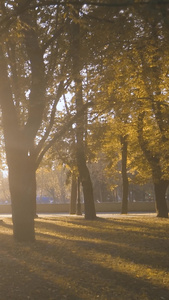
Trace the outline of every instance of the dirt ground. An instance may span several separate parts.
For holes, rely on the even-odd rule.
[[[169,220],[157,218],[155,216],[133,215],[124,217],[119,215],[112,218],[107,218],[101,217],[94,221],[86,221],[83,217],[65,216],[56,217],[46,216],[40,217],[35,221],[36,233],[36,243],[18,243],[13,240],[11,218],[4,218],[0,225],[0,300],[23,300],[27,299],[36,300],[93,300],[97,299],[104,300],[169,300]]]

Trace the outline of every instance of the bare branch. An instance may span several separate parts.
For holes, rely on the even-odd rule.
[[[38,155],[38,154],[41,150],[46,140],[47,139],[54,124],[55,119],[56,107],[59,100],[63,92],[63,83],[62,81],[59,85],[56,97],[52,107],[50,120],[48,128],[47,128],[45,133],[41,140],[37,146],[36,151],[36,155]]]
[[[84,112],[87,108],[88,107],[93,105],[93,103],[91,102],[85,103],[79,112],[66,122],[62,122],[65,124],[61,127],[61,129],[57,131],[57,132],[54,136],[44,148],[39,155],[37,159],[36,165],[36,169],[38,168],[41,161],[46,152],[50,149],[55,142],[64,135],[77,120],[79,118],[84,114]]]

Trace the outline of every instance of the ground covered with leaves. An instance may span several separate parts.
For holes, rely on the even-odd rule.
[[[99,218],[94,221],[87,221],[82,217],[40,217],[35,221],[36,229],[36,243],[18,243],[13,240],[12,233],[12,223],[10,218],[4,218],[0,225],[0,300],[22,300],[26,299],[37,300],[80,300],[84,299],[93,300],[97,299],[106,300],[169,300],[169,220],[156,218],[155,216],[122,216],[118,215],[111,218]]]

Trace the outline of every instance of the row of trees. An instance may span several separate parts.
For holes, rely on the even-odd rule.
[[[97,160],[103,155],[110,173],[115,171],[121,160],[121,171],[123,182],[123,207],[122,212],[127,212],[127,200],[129,181],[144,183],[151,179],[154,185],[156,200],[157,215],[161,217],[168,217],[168,212],[165,195],[169,183],[168,170],[169,111],[168,100],[168,56],[169,8],[167,2],[163,1],[89,1],[38,1],[34,0],[24,1],[3,0],[0,5],[1,20],[0,25],[0,97],[2,124],[9,175],[9,183],[12,205],[12,212],[14,236],[17,240],[34,240],[35,236],[34,227],[34,218],[36,210],[36,172],[44,156],[48,159],[59,159],[70,167],[72,178],[80,177],[83,188],[86,219],[95,219],[96,215],[95,209],[92,183],[87,161]],[[62,111],[57,109],[60,101],[62,105]]]
[[[36,178],[37,185],[36,192],[36,201],[38,204],[49,203],[70,203],[70,213],[74,214],[78,211],[77,207],[78,203],[77,198],[77,189],[78,189],[76,176],[74,176],[72,181],[72,173],[69,167],[65,165],[62,165],[62,162],[58,163],[58,161],[53,161],[51,165],[47,160],[47,166],[42,165],[37,171]],[[92,182],[94,198],[95,203],[110,202],[122,202],[122,194],[123,194],[121,173],[119,168],[119,176],[111,176],[106,172],[105,168],[105,164],[103,159],[97,162],[92,162],[88,164],[90,174]],[[130,182],[129,187],[128,201],[131,202],[147,201],[150,202],[154,201],[154,194],[153,187],[151,182],[141,185]],[[0,204],[11,204],[7,174],[7,171],[5,171],[0,173]],[[80,186],[80,192],[79,196],[80,198],[80,202],[83,202],[83,194]],[[168,200],[168,192],[166,196]]]

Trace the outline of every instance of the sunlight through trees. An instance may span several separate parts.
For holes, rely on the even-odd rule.
[[[0,4],[0,83],[1,131],[4,141],[1,152],[6,154],[6,160],[8,167],[10,195],[11,199],[14,236],[18,240],[35,240],[34,217],[36,213],[36,173],[38,168],[43,165],[43,159],[51,166],[54,159],[67,166],[70,176],[80,177],[83,193],[86,219],[95,219],[96,215],[94,202],[96,194],[90,168],[91,164],[100,162],[105,166],[98,171],[104,174],[102,182],[113,190],[119,185],[122,187],[122,213],[127,213],[127,206],[131,184],[143,185],[151,182],[154,186],[157,215],[161,217],[168,217],[166,194],[169,183],[169,108],[168,95],[169,73],[168,39],[169,31],[169,5],[167,1],[122,1],[97,0],[89,1],[38,1],[34,0],[24,1],[3,0]]]

